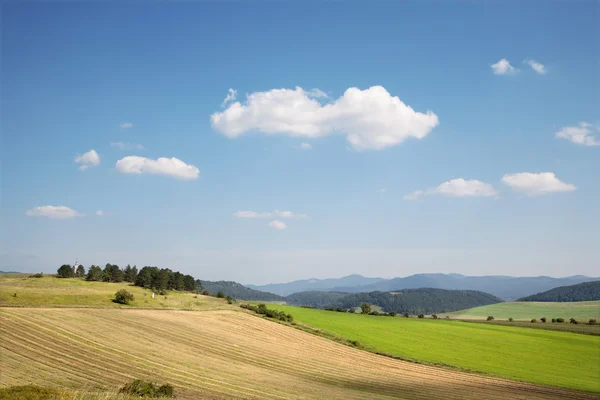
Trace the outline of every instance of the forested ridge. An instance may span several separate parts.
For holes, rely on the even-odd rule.
[[[600,299],[600,281],[595,281],[591,282],[586,282],[574,285],[558,287],[547,291],[539,293],[519,299],[519,301],[557,302],[595,301]]]

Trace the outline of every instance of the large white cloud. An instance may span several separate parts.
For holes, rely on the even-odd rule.
[[[144,173],[162,175],[168,176],[183,180],[197,179],[199,175],[199,169],[195,166],[184,162],[176,158],[159,158],[155,160],[144,157],[136,156],[127,156],[117,161],[115,167],[119,172],[129,174],[140,174]]]
[[[551,172],[535,173],[521,172],[523,173],[508,174],[504,175],[501,181],[515,190],[532,196],[560,192],[568,192],[576,190],[576,186],[572,184],[568,184],[561,181]]]
[[[491,65],[494,74],[499,75],[506,75],[515,73],[518,70],[514,67],[513,67],[507,59],[503,58],[496,63]]]
[[[267,134],[280,134],[298,137],[315,138],[342,132],[355,150],[381,149],[399,144],[408,138],[423,139],[438,123],[438,117],[431,111],[421,113],[414,110],[395,96],[391,96],[382,86],[374,86],[367,89],[349,88],[340,98],[330,103],[322,104],[314,97],[323,97],[324,93],[317,89],[306,91],[299,87],[295,89],[275,89],[264,92],[257,92],[247,95],[246,103],[235,102],[222,112],[217,112],[211,115],[211,122],[213,129],[231,138],[236,138],[250,131],[256,131]]]
[[[76,156],[74,160],[77,164],[81,164],[80,165],[79,169],[83,171],[93,166],[96,166],[100,164],[100,158],[97,152],[93,148],[91,150],[83,154]]]
[[[443,183],[432,189],[424,190],[418,190],[404,196],[404,200],[415,200],[424,195],[441,195],[451,197],[488,197],[495,196],[498,195],[492,185],[478,180],[466,180],[462,178],[457,178]]]
[[[287,228],[287,226],[284,222],[277,220],[273,220],[267,225],[273,228],[278,230],[282,230]]]
[[[46,206],[38,206],[26,211],[25,214],[26,216],[35,217],[44,217],[56,219],[67,219],[82,216],[84,215],[68,207],[64,206],[54,206],[48,205]]]
[[[587,146],[600,146],[600,141],[594,136],[593,127],[590,123],[582,122],[577,126],[571,126],[563,127],[560,131],[555,133],[555,137],[566,139],[574,143]],[[595,131],[598,132],[600,129],[596,127]]]

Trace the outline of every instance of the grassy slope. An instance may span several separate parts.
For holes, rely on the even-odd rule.
[[[277,305],[268,305],[273,308],[281,309],[292,314],[297,321],[361,343],[382,352],[402,357],[433,363],[440,363],[509,378],[550,385],[600,392],[600,337],[560,332],[454,321],[426,319],[378,317]]]
[[[479,307],[443,314],[456,318],[470,319],[471,318],[484,318],[488,316],[494,316],[495,319],[508,319],[510,316],[516,320],[530,320],[534,318],[538,319],[545,316],[547,319],[558,318],[563,318],[568,321],[571,317],[582,321],[590,318],[594,318],[600,320],[600,301],[590,301],[588,302],[508,302]]]
[[[2,353],[2,378],[0,385],[20,385],[28,383],[40,385],[113,391],[134,377],[173,385],[178,399],[311,399],[376,400],[438,398],[499,400],[516,399],[598,399],[595,395],[530,385],[396,360],[356,349],[239,311],[211,311],[193,312],[176,310],[29,308],[0,308],[0,349]]]
[[[152,300],[151,295],[152,291],[134,286],[129,283],[88,282],[82,279],[72,278],[60,279],[53,276],[45,276],[41,278],[28,278],[29,275],[0,274],[0,306],[43,307],[88,307],[137,308],[180,309],[197,310],[221,308],[226,309],[234,308],[219,300],[210,297],[198,295],[196,299],[193,293],[185,292],[169,291],[166,297],[157,295]],[[134,294],[134,300],[130,305],[126,306],[114,303],[111,299],[118,290],[124,288]],[[12,296],[16,293],[16,297]]]

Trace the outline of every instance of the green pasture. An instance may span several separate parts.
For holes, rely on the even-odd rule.
[[[444,314],[456,319],[478,319],[492,316],[496,319],[505,319],[512,318],[516,321],[519,320],[524,320],[528,321],[534,318],[538,320],[545,316],[549,321],[553,318],[564,318],[567,322],[571,317],[581,321],[586,321],[592,318],[600,320],[600,301],[587,301],[585,302],[507,302],[478,307]]]
[[[435,364],[441,364],[528,382],[596,392],[600,392],[600,337],[573,333],[486,324],[478,324],[458,321],[376,316],[335,312],[297,307],[269,304],[269,307],[291,313],[296,321],[334,334],[347,339],[356,341],[373,350],[399,357]]]

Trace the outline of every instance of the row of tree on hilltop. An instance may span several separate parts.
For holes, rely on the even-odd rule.
[[[107,263],[103,270],[100,266],[92,265],[86,273],[84,265],[79,265],[75,268],[67,264],[62,265],[57,272],[57,278],[84,278],[88,281],[113,282],[130,282],[137,286],[158,291],[159,292],[166,290],[191,291],[201,292],[203,288],[201,281],[195,279],[190,275],[185,275],[177,271],[173,271],[167,268],[161,269],[154,266],[145,266],[138,272],[137,267],[128,265],[122,270],[118,265]]]

